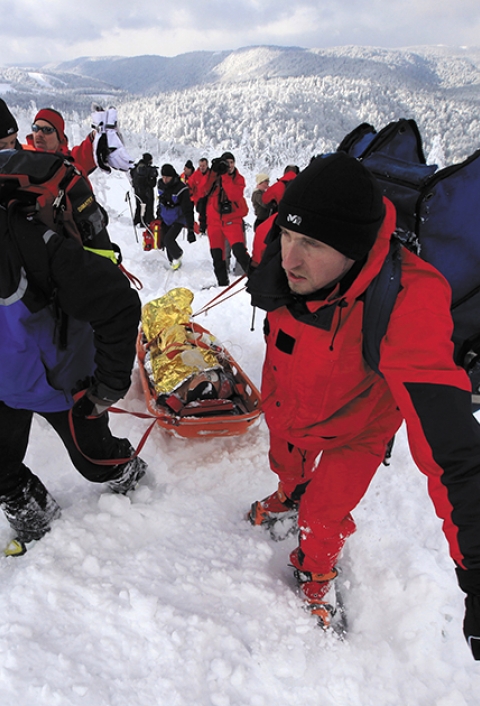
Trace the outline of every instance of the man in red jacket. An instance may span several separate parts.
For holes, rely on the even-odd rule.
[[[299,173],[299,168],[295,165],[287,165],[284,170],[284,174],[272,185],[265,190],[262,196],[263,205],[270,207],[270,213],[276,212],[278,210],[278,206],[283,196],[288,185]]]
[[[49,108],[38,111],[32,124],[32,133],[26,136],[27,146],[36,151],[59,153],[70,156],[83,171],[87,175],[94,171],[97,166],[94,157],[93,147],[95,132],[91,132],[81,143],[70,150],[68,144],[68,140],[65,134],[65,123],[62,115],[56,110]]]
[[[262,379],[263,408],[270,434],[270,466],[280,479],[278,489],[268,497],[253,504],[248,517],[252,523],[274,529],[280,518],[298,514],[299,545],[289,556],[307,605],[323,627],[329,627],[334,608],[331,599],[337,561],[346,538],[356,530],[351,513],[363,496],[394,434],[405,419],[413,458],[428,480],[428,489],[447,538],[461,588],[467,593],[464,630],[476,659],[480,659],[480,428],[471,414],[471,384],[464,370],[454,365],[449,285],[436,269],[407,250],[402,251],[401,286],[380,351],[379,375],[369,368],[362,354],[363,294],[380,269],[389,250],[390,237],[395,227],[395,209],[383,196],[376,180],[358,160],[339,153],[314,160],[286,189],[262,262],[248,280],[253,304],[268,310],[265,328],[267,346]]]
[[[190,191],[192,201],[194,205],[195,209],[199,216],[199,224],[200,234],[205,235],[207,230],[206,215],[206,197],[201,195],[204,194],[206,181],[210,172],[207,158],[204,157],[199,160],[197,169],[196,169],[188,180],[188,184]]]
[[[207,199],[206,216],[208,227],[208,234],[214,270],[219,286],[229,285],[227,269],[225,245],[228,242],[237,261],[245,272],[249,270],[251,259],[246,248],[243,221],[248,212],[248,206],[244,197],[245,179],[236,169],[234,155],[230,152],[226,152],[219,158],[212,160],[211,170],[203,186],[202,195]]]
[[[110,108],[106,111],[100,108],[91,114],[93,129],[80,144],[70,149],[65,131],[65,122],[62,114],[51,108],[44,108],[37,112],[32,125],[32,133],[27,136],[24,148],[51,153],[60,153],[72,159],[83,172],[86,177],[98,167],[106,172],[110,172],[112,168],[123,171],[129,171],[133,163],[124,146],[117,129],[117,112],[115,108]]]

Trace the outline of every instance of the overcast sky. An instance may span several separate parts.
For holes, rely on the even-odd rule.
[[[317,48],[352,44],[387,47],[402,47],[423,44],[443,44],[453,46],[480,45],[480,0],[176,0],[78,0],[15,0],[8,2],[0,0],[4,12],[0,26],[0,64],[28,63],[66,60],[82,56],[134,55],[151,54],[170,56],[198,50],[228,50],[260,44]]]

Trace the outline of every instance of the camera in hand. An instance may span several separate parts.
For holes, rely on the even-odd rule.
[[[219,158],[213,158],[211,165],[211,170],[220,175],[226,174],[229,168],[228,162],[226,160]]]

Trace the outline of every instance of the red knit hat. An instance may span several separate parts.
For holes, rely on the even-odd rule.
[[[40,119],[45,121],[51,124],[55,129],[57,133],[60,142],[68,141],[64,133],[65,127],[65,123],[63,118],[61,114],[57,111],[53,109],[48,108],[44,108],[39,111],[34,118],[34,122]]]

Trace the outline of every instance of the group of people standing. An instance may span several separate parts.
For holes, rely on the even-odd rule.
[[[428,480],[428,490],[442,524],[461,589],[466,593],[464,632],[475,659],[480,660],[480,430],[471,412],[471,383],[465,371],[454,364],[450,286],[435,268],[404,248],[401,253],[401,287],[379,350],[379,374],[369,367],[363,351],[365,293],[385,262],[396,225],[395,207],[383,194],[379,184],[362,163],[341,151],[314,159],[301,173],[292,164],[271,188],[267,173],[258,174],[253,199],[256,217],[253,257],[247,251],[243,221],[249,210],[244,196],[245,182],[230,151],[209,162],[202,158],[196,171],[189,161],[180,176],[171,164],[162,165],[157,185],[165,248],[173,267],[183,254],[175,239],[183,226],[194,239],[194,207],[199,214],[201,232],[207,231],[218,285],[227,285],[226,242],[248,276],[248,289],[254,305],[267,311],[264,326],[266,350],[262,376],[262,406],[270,437],[269,460],[278,485],[270,495],[253,503],[247,519],[273,533],[277,524],[290,520],[297,531],[297,547],[288,555],[306,607],[327,630],[335,617],[337,563],[346,539],[356,530],[352,513],[364,495],[395,433],[405,420],[414,459]],[[109,431],[107,411],[129,388],[140,315],[140,300],[118,266],[12,206],[1,203],[0,218],[0,504],[20,544],[12,553],[22,553],[27,543],[41,538],[61,512],[58,504],[24,462],[33,413],[41,414],[60,436],[75,467],[88,479],[121,494],[131,491],[146,472],[146,465],[136,454],[127,439],[116,439]],[[96,127],[79,146],[69,150],[62,115],[49,107],[37,112],[24,149],[66,155],[87,176],[95,167],[128,169],[132,165],[107,111],[97,110],[91,121]],[[19,150],[17,122],[0,99],[0,150]],[[45,257],[30,266],[16,247],[23,242],[36,243]],[[51,297],[46,301],[38,284],[38,275],[52,283]],[[143,218],[153,217],[153,199],[145,198]],[[152,167],[151,155],[145,154],[136,169]],[[67,339],[57,344],[59,316]]]
[[[176,271],[181,265],[183,251],[177,240],[183,228],[187,229],[187,242],[196,242],[196,230],[202,235],[208,235],[214,272],[219,286],[229,285],[228,258],[231,251],[243,271],[247,274],[251,266],[251,257],[247,249],[244,220],[249,210],[245,195],[246,181],[237,168],[234,153],[227,151],[210,163],[206,157],[200,158],[196,170],[191,160],[187,160],[182,173],[178,174],[174,166],[168,163],[162,165],[159,175],[151,154],[145,152],[131,172],[137,204],[133,223],[149,228],[154,218],[155,184],[157,188],[157,205],[155,216],[160,223],[161,248],[165,250],[171,268]],[[251,196],[256,218],[254,230],[276,211],[287,184],[299,171],[298,167],[290,164],[275,185],[269,186],[269,176],[263,173],[257,176],[257,187]],[[195,221],[195,211],[198,217],[198,227]]]

